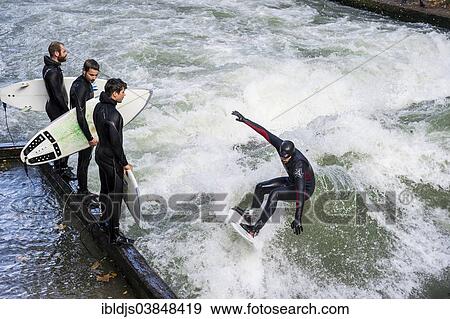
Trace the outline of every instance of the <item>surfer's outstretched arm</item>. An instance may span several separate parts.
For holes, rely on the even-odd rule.
[[[292,222],[291,227],[297,235],[301,232],[303,231],[302,222],[302,218],[303,210],[305,199],[305,184],[303,178],[298,178],[296,182],[296,208],[294,221]]]
[[[256,123],[246,118],[240,113],[237,111],[233,111],[232,114],[233,115],[237,117],[236,120],[244,123],[253,129],[262,136],[272,145],[276,148],[278,153],[281,143],[284,141],[278,137],[267,130],[263,127]]]
[[[295,217],[292,223],[291,222],[291,227],[296,235],[299,235],[303,231],[302,222],[302,218],[305,200],[307,200],[311,196],[307,194],[305,179],[305,169],[303,161],[297,161],[294,170],[295,197],[296,207],[295,213]]]

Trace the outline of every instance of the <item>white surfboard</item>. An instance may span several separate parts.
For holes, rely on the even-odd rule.
[[[248,242],[254,245],[255,241],[255,238],[249,235],[239,224],[235,223],[231,223],[232,226],[237,233],[244,239]]]
[[[130,212],[136,223],[140,227],[141,225],[141,212],[140,193],[138,185],[134,175],[132,171],[126,170],[124,176],[124,201],[127,207]]]
[[[35,134],[23,149],[20,155],[22,161],[28,165],[38,165],[62,158],[89,147],[88,143],[78,124],[76,117],[76,110],[72,109],[54,121],[44,129]],[[152,95],[152,91],[143,89],[127,89],[125,98],[122,103],[117,103],[117,110],[121,113],[125,126],[141,112],[149,102]],[[98,136],[93,121],[93,112],[95,105],[99,102],[98,98],[89,100],[86,104],[86,118],[90,131],[96,139]]]
[[[9,105],[20,109],[24,111],[32,111],[45,112],[46,103],[49,98],[46,89],[45,84],[43,79],[35,79],[32,80],[20,82],[1,88],[0,89],[0,100]],[[102,79],[98,79],[93,83],[94,91],[94,98],[97,98],[104,89],[107,80]],[[71,86],[76,77],[65,77],[64,82],[68,94],[69,96]]]
[[[230,211],[231,219],[230,223],[236,232],[244,239],[248,242],[254,245],[255,241],[255,238],[251,236],[244,230],[240,224],[241,223],[245,222],[241,214],[237,211],[232,208]]]

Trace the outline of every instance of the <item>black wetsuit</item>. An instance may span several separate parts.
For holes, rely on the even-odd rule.
[[[124,166],[129,165],[123,150],[123,137],[122,133],[123,125],[123,118],[116,108],[116,102],[105,94],[103,91],[100,96],[100,102],[96,105],[93,115],[94,122],[98,135],[99,142],[96,149],[95,156],[96,163],[98,164],[101,184],[100,197],[100,201],[104,209],[101,220],[109,225],[109,231],[111,236],[111,240],[115,240],[119,233],[119,221],[121,213],[121,206],[123,195],[123,188]]]
[[[275,211],[279,200],[296,202],[296,208],[295,219],[301,222],[303,208],[305,201],[309,199],[313,193],[315,188],[315,178],[313,170],[309,162],[303,154],[296,148],[295,153],[287,164],[282,163],[288,175],[287,177],[280,177],[259,183],[256,185],[252,204],[251,208],[257,208],[261,207],[265,194],[269,194],[265,207],[259,219],[254,226],[258,232],[270,218]],[[265,138],[269,143],[275,147],[280,156],[280,146],[283,140],[271,133],[261,126],[245,118],[243,122],[249,126]]]
[[[88,142],[89,141],[94,140],[86,120],[86,101],[87,101],[94,97],[94,92],[91,83],[81,74],[73,83],[70,90],[70,108],[76,108],[77,121]],[[92,153],[92,147],[89,147],[80,151],[78,155],[77,176],[79,192],[88,192],[87,183],[87,175]]]
[[[64,82],[63,74],[60,66],[62,64],[53,60],[48,56],[44,56],[44,67],[42,73],[46,88],[49,98],[46,104],[46,112],[50,120],[54,120],[68,111],[68,97]],[[67,168],[68,156],[54,162],[55,169],[60,170]]]

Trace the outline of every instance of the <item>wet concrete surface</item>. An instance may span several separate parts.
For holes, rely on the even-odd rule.
[[[0,298],[135,298],[133,291],[125,279],[115,268],[102,251],[93,246],[87,229],[80,230],[76,225],[64,221],[63,209],[52,189],[37,167],[29,167],[29,179],[21,163],[0,160]],[[109,279],[109,282],[99,281]]]
[[[450,8],[442,6],[432,6],[432,2],[424,1],[425,7],[421,7],[418,1],[408,0],[330,0],[345,5],[385,15],[398,20],[409,22],[427,23],[441,28],[450,29]]]

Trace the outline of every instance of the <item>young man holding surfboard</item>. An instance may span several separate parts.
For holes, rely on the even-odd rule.
[[[94,109],[93,118],[99,139],[95,154],[95,159],[99,167],[100,181],[101,181],[100,200],[103,209],[101,220],[109,234],[111,243],[120,244],[131,244],[133,241],[122,235],[119,231],[119,224],[123,195],[123,189],[124,171],[133,169],[127,160],[123,148],[123,118],[116,108],[117,103],[121,103],[125,95],[125,91],[127,84],[120,79],[109,79],[105,85],[105,91],[100,94],[100,101]]]
[[[87,179],[88,169],[92,154],[92,150],[95,145],[97,145],[97,140],[92,135],[90,131],[89,126],[86,120],[86,102],[94,97],[94,91],[92,85],[92,83],[96,80],[100,70],[99,64],[94,59],[89,59],[84,62],[82,75],[79,76],[72,84],[70,91],[70,105],[71,109],[76,108],[77,121],[83,134],[88,142],[90,147],[87,148],[78,152],[77,178],[78,182],[78,195],[94,195],[88,190],[87,183]]]
[[[302,214],[305,201],[309,199],[313,193],[315,188],[315,178],[313,170],[309,162],[303,154],[295,147],[293,142],[287,140],[283,140],[273,134],[261,126],[244,117],[239,111],[233,111],[232,115],[236,116],[236,120],[247,125],[265,138],[271,145],[275,147],[288,176],[275,178],[267,181],[261,182],[256,185],[251,209],[260,208],[264,199],[264,195],[269,194],[263,210],[259,219],[254,225],[239,224],[252,238],[256,236],[275,211],[279,200],[286,201],[296,201],[296,207],[295,217],[291,224],[291,227],[297,236],[303,231],[302,222]],[[242,208],[236,207],[233,209],[242,215],[246,214]]]
[[[42,73],[46,88],[49,98],[46,104],[46,112],[51,121],[53,121],[68,111],[68,95],[64,83],[64,79],[62,71],[60,67],[62,62],[66,61],[68,53],[63,43],[54,40],[48,47],[49,56],[44,56],[44,67]],[[75,180],[76,176],[71,171],[67,164],[68,162],[68,157],[55,161],[54,166],[57,172],[62,176],[71,180]]]

